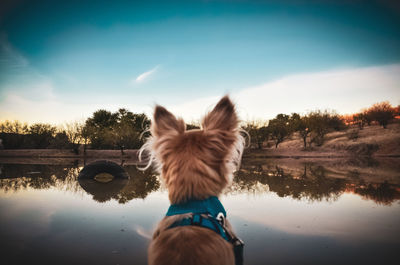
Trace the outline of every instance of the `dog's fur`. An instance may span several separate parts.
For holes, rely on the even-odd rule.
[[[203,118],[201,125],[202,129],[186,131],[186,125],[182,119],[178,119],[163,107],[156,106],[151,127],[151,136],[142,148],[141,153],[146,150],[151,153],[151,162],[155,162],[163,180],[168,188],[170,202],[175,205],[191,199],[201,200],[213,196],[219,196],[231,181],[233,172],[239,165],[244,145],[244,139],[240,134],[237,115],[234,106],[229,98],[225,95],[219,102],[212,111]],[[232,245],[215,232],[206,228],[191,226],[182,226],[168,229],[175,221],[185,218],[189,214],[166,217],[160,222],[154,234],[148,250],[148,263],[152,265],[177,264],[194,265],[203,264],[214,265],[235,264]],[[232,232],[229,223],[227,228]]]

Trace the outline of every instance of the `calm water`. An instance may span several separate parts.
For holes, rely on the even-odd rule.
[[[397,264],[400,238],[400,160],[339,161],[265,160],[244,161],[241,169],[235,177],[233,185],[221,198],[236,231],[245,242],[245,260],[247,264]],[[131,178],[128,182],[111,182],[107,184],[77,182],[77,175],[82,167],[79,161],[65,165],[50,165],[44,160],[37,164],[21,164],[11,160],[5,162],[0,160],[0,224],[1,264],[146,264],[146,250],[152,230],[165,213],[169,205],[166,190],[161,185],[157,175],[150,172],[139,172],[134,165],[124,166]]]

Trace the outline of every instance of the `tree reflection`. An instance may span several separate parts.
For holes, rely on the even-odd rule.
[[[125,203],[133,199],[140,198],[144,199],[150,193],[155,191],[159,189],[160,183],[155,173],[148,170],[144,172],[137,169],[136,166],[126,166],[125,169],[129,175],[130,179],[126,186],[114,197],[119,203]]]
[[[122,204],[126,203],[134,199],[140,198],[142,199],[146,198],[148,194],[159,189],[160,185],[156,174],[155,174],[150,171],[143,172],[138,170],[135,166],[127,166],[124,168],[130,177],[130,179],[115,179],[108,183],[100,183],[92,179],[87,179],[79,180],[80,185],[86,192],[92,195],[94,200],[100,202],[105,202],[113,199]]]
[[[105,183],[100,182],[93,179],[78,179],[78,181],[83,190],[87,193],[92,195],[92,199],[98,202],[105,202],[110,200],[116,196],[127,184],[129,180],[125,179],[113,179],[112,181]]]
[[[375,184],[361,185],[355,188],[354,192],[362,196],[363,198],[375,201],[376,203],[386,205],[390,205],[395,201],[400,199],[400,194],[398,185],[397,188],[385,181],[384,183],[379,184]]]
[[[6,192],[11,191],[15,192],[29,188],[36,189],[44,189],[57,188],[63,190],[76,191],[80,190],[79,185],[75,180],[79,170],[77,167],[70,166],[48,165],[9,165],[1,165],[1,173],[0,188]]]
[[[229,192],[233,193],[237,192],[244,193],[258,193],[273,192],[282,197],[289,197],[299,200],[304,199],[310,201],[336,201],[344,192],[351,192],[357,194],[366,199],[372,200],[379,204],[384,204],[389,205],[395,201],[400,199],[400,185],[395,184],[391,184],[386,181],[383,183],[373,183],[365,184],[361,177],[359,172],[354,170],[348,172],[347,176],[335,177],[334,174],[322,166],[314,163],[304,163],[301,168],[297,168],[293,170],[284,169],[276,164],[261,164],[243,163],[241,169],[235,174],[234,183]]]
[[[367,200],[372,200],[378,204],[389,205],[400,199],[400,185],[386,181],[366,180],[359,168],[353,168],[345,173],[334,172],[337,168],[325,167],[317,163],[299,163],[294,166],[274,161],[262,161],[258,162],[244,161],[240,170],[235,174],[233,184],[229,189],[228,193],[246,193],[261,194],[272,191],[281,197],[290,197],[297,200],[320,201],[336,201],[344,192],[356,194]],[[158,177],[154,172],[148,171],[142,172],[134,166],[123,166],[130,177],[130,180],[120,181],[116,180],[106,184],[90,180],[78,182],[77,177],[80,170],[78,166],[71,165],[67,166],[61,165],[35,165],[5,164],[0,166],[0,189],[6,192],[16,192],[28,189],[52,189],[63,190],[81,194],[88,193],[96,202],[105,202],[111,200],[115,200],[122,204],[138,198],[145,199],[150,193],[160,189],[160,183]]]
[[[0,178],[0,189],[6,192],[17,192],[28,189],[50,189],[54,188],[60,190],[64,190],[79,193],[85,192],[91,195],[94,200],[100,202],[105,202],[114,199],[121,203],[126,203],[133,199],[140,198],[145,198],[150,193],[159,189],[160,185],[156,174],[150,171],[143,172],[136,169],[136,166],[125,166],[125,169],[130,176],[130,179],[123,182],[115,180],[110,183],[104,184],[97,183],[93,180],[82,181],[78,182],[79,168],[76,166],[44,165],[20,165],[5,164],[0,167],[1,171]]]
[[[274,192],[281,197],[285,197],[289,196],[295,199],[306,199],[311,201],[332,200],[336,200],[345,190],[346,184],[344,179],[331,179],[325,177],[325,169],[320,166],[305,165],[303,173],[300,175],[293,175],[289,173],[285,173],[281,167],[275,165],[275,169],[270,169],[265,171],[259,166],[252,169],[243,169],[236,173],[234,181],[241,187],[241,190],[256,191],[255,186],[259,190],[260,185],[269,191]]]

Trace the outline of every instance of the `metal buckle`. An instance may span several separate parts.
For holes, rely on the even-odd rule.
[[[216,217],[216,218],[221,224],[225,229],[225,217],[223,213],[221,212],[219,212]]]

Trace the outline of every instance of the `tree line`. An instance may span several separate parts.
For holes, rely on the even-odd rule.
[[[304,148],[311,148],[313,144],[319,146],[320,146],[324,143],[325,135],[334,130],[340,130],[345,129],[346,125],[338,114],[334,112],[324,111],[317,110],[302,116],[297,113],[292,113],[291,115],[283,114],[278,114],[274,119],[270,120],[266,126],[265,122],[261,127],[259,122],[249,122],[242,128],[249,133],[252,146],[261,149],[265,141],[272,140],[274,143],[276,149],[278,145],[288,138],[293,134],[297,132],[303,141]]]
[[[125,149],[138,149],[143,143],[146,130],[150,126],[150,121],[144,113],[137,114],[122,108],[115,112],[112,112],[102,109],[96,111],[84,122],[73,122],[57,127],[51,124],[37,123],[31,125],[23,124],[18,121],[6,121],[0,124],[0,137],[3,148],[8,149],[71,149],[78,154],[82,145],[84,154],[88,146],[93,149],[119,149],[123,155]]]
[[[112,112],[102,109],[96,111],[83,122],[71,122],[58,127],[44,123],[24,124],[18,121],[5,121],[0,124],[0,147],[7,149],[71,149],[78,154],[81,149],[85,153],[87,148],[98,149],[119,149],[123,155],[125,149],[135,149],[140,148],[149,132],[150,119],[143,113],[134,113],[122,108],[115,112]],[[263,148],[264,142],[273,141],[275,148],[281,143],[296,133],[302,140],[305,149],[314,146],[319,146],[323,145],[327,133],[345,129],[350,125],[356,125],[361,129],[376,122],[385,129],[394,117],[400,115],[400,107],[393,108],[388,102],[380,102],[356,114],[342,116],[333,111],[327,111],[316,110],[303,115],[296,113],[288,114],[279,114],[274,118],[268,121],[248,121],[241,127],[250,134],[252,148]],[[192,129],[200,127],[188,123],[187,128]]]
[[[324,143],[326,134],[333,131],[340,131],[346,129],[352,125],[356,125],[361,129],[374,123],[379,125],[386,129],[388,124],[397,116],[400,116],[400,106],[392,107],[390,103],[386,101],[385,102],[377,103],[368,108],[363,110],[359,113],[347,115],[338,115],[335,111],[321,110],[312,111],[304,115],[293,113],[291,115],[283,114],[279,114],[268,122],[258,121],[247,122],[242,128],[250,134],[250,143],[252,147],[262,149],[264,143],[272,140],[277,149],[278,145],[296,133],[302,139],[304,149],[311,148],[313,145],[320,146]]]
[[[374,121],[384,128],[386,128],[390,121],[392,121],[394,117],[400,115],[400,105],[396,107],[392,107],[389,102],[385,101],[386,102],[377,103],[368,108],[365,109],[358,113],[350,115],[343,115],[343,120],[348,124],[357,124],[361,130],[365,125],[371,125]]]

